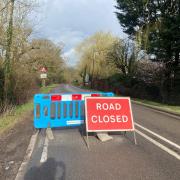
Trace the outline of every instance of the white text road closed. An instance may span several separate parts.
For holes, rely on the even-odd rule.
[[[86,115],[86,127],[87,131],[91,132],[96,131],[132,131],[134,130],[134,126],[131,108],[130,99],[131,98],[123,97],[86,97],[85,101]]]
[[[108,116],[108,115],[101,116],[93,115],[91,118],[92,123],[117,123],[115,122],[119,123],[123,122],[124,123],[128,122],[128,117],[124,115],[123,116],[117,115],[112,115]]]

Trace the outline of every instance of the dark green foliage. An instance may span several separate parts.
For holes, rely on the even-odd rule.
[[[136,0],[138,1],[130,0],[117,0],[117,6],[118,12],[116,13],[120,23],[124,28],[124,32],[128,33],[134,39],[136,34],[142,32],[142,37],[146,32],[148,37],[148,45],[146,50],[150,53],[153,53],[157,55],[158,60],[162,60],[165,62],[176,59],[179,63],[179,59],[178,55],[180,50],[180,19],[179,0],[171,1],[173,0],[167,0],[163,1],[159,0]],[[143,37],[142,40],[142,48],[145,47],[145,43]]]
[[[107,59],[109,64],[114,64],[117,69],[125,75],[133,74],[136,68],[136,61],[135,63],[137,56],[137,52],[134,43],[133,43],[130,41],[122,40],[120,39],[115,42],[114,42],[113,46],[109,49],[107,55]]]
[[[134,28],[137,26],[141,26],[140,27],[144,24],[145,18],[143,13],[144,5],[143,1],[139,0],[136,1],[132,0],[117,0],[117,4],[116,8],[120,11],[116,12],[116,13],[120,23],[123,27],[124,28],[124,32],[130,35],[135,35],[136,31]],[[144,19],[141,19],[142,18]]]
[[[140,42],[138,41],[141,49],[145,50],[149,54],[156,54],[156,61],[163,62],[165,66],[164,77],[161,89],[166,90],[166,101],[172,101],[171,98],[175,96],[180,89],[180,82],[179,84],[180,76],[180,0],[167,0],[163,1],[159,0],[136,0],[138,1],[130,0],[117,0],[116,12],[118,20],[123,27],[124,28],[124,32],[128,34],[130,38],[135,39],[140,36]]]

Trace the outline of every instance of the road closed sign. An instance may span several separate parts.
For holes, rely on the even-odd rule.
[[[85,100],[86,121],[86,128],[87,132],[110,131],[134,131],[134,126],[132,114],[130,98],[126,97],[86,97]]]

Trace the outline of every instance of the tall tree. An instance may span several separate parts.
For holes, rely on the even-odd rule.
[[[166,68],[165,75],[165,80],[164,85],[168,92],[174,89],[180,89],[180,83],[179,85],[175,82],[179,82],[180,78],[180,5],[179,0],[136,0],[138,1],[130,0],[117,0],[116,13],[120,23],[124,27],[124,32],[128,34],[132,39],[136,39],[142,49],[146,49],[147,53],[156,55],[156,60],[160,61],[164,63]],[[173,88],[172,84],[176,85]]]
[[[4,99],[5,102],[10,103],[14,100],[13,90],[14,76],[13,78],[14,63],[18,61],[23,54],[32,48],[27,46],[29,46],[28,39],[32,31],[28,23],[28,18],[27,16],[32,10],[33,5],[31,0],[27,0],[26,2],[23,2],[23,0],[4,0],[0,2],[0,58],[1,64],[0,62],[1,68],[0,81],[2,86],[0,87],[1,95],[0,100]]]
[[[114,64],[118,70],[124,74],[125,75],[133,75],[135,71],[136,67],[136,61],[138,58],[138,49],[136,48],[134,43],[129,40],[125,40],[117,39],[112,46],[112,47],[109,48],[107,56],[107,59],[110,64]]]
[[[106,78],[112,75],[116,69],[115,70],[114,66],[108,64],[106,60],[110,47],[112,47],[117,38],[112,35],[113,34],[101,32],[98,32],[83,41],[77,48],[77,52],[78,52],[80,57],[80,61],[78,66],[82,76],[84,80],[87,73],[90,77],[92,83],[94,79],[101,79]]]
[[[12,44],[13,30],[13,22],[14,6],[14,0],[10,0],[8,7],[9,11],[9,20],[7,30],[7,34],[6,51],[6,57],[4,63],[4,97],[5,101],[7,101],[11,95],[11,79],[10,81],[11,75],[11,48]]]
[[[175,58],[179,62],[178,52],[180,47],[180,11],[179,0],[164,0],[166,1],[158,0],[140,0],[136,1],[130,0],[117,0],[117,6],[118,12],[116,13],[120,23],[123,27],[125,32],[130,35],[130,37],[135,39],[137,35],[141,37],[140,40],[141,47],[146,49],[147,52],[156,54],[157,58],[162,61],[167,62]]]

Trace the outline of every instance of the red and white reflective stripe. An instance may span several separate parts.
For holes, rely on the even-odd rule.
[[[62,95],[62,101],[72,101],[72,95]]]
[[[96,93],[98,94],[91,94],[91,97],[100,97],[100,94]]]
[[[51,96],[51,101],[74,101],[81,100],[85,100],[85,97],[97,97],[101,96],[101,95],[97,93],[98,94],[94,93],[92,94],[71,94],[57,95],[56,94],[52,95]]]
[[[60,95],[52,95],[51,97],[51,101],[61,101],[62,100],[62,96]]]
[[[97,97],[101,96],[101,95],[97,93],[98,94],[92,93],[94,94],[83,94],[82,96],[82,100],[85,100],[85,97]]]
[[[82,100],[82,95],[80,94],[73,94],[72,96],[72,100]]]
[[[92,95],[90,94],[82,94],[82,100],[85,100],[85,97],[90,97]]]

